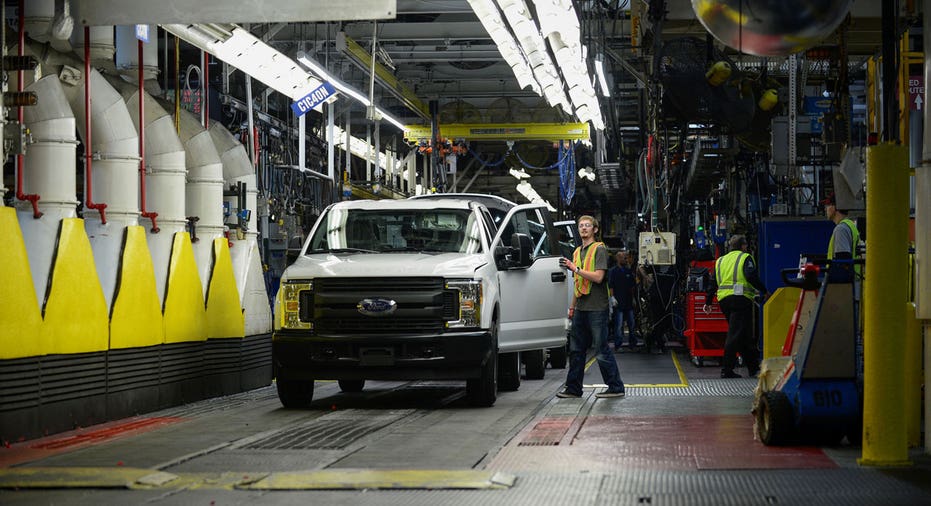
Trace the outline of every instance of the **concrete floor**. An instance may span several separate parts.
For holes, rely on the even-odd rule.
[[[768,504],[931,504],[931,461],[917,449],[910,468],[884,469],[858,467],[859,447],[844,444],[832,447],[794,446],[768,447],[755,440],[751,410],[754,379],[721,379],[713,361],[700,368],[688,362],[687,354],[674,348],[665,355],[616,353],[628,396],[622,399],[598,399],[593,394],[603,388],[597,365],[587,370],[585,395],[579,399],[556,399],[566,371],[548,369],[545,380],[524,380],[517,392],[501,392],[494,408],[472,408],[464,401],[462,384],[434,382],[369,382],[361,394],[343,394],[335,382],[318,382],[314,405],[308,410],[283,410],[272,386],[237,395],[200,402],[0,449],[0,504],[266,504]]]

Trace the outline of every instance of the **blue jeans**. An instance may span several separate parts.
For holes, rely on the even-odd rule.
[[[570,338],[569,363],[565,390],[571,394],[581,395],[583,382],[586,354],[587,349],[594,344],[598,363],[604,383],[608,386],[608,390],[613,392],[624,391],[625,387],[620,377],[616,361],[608,346],[608,328],[609,314],[607,309],[602,311],[575,311],[572,322],[572,330]]]
[[[614,335],[615,349],[620,349],[623,343],[624,334],[623,329],[625,322],[627,327],[629,346],[632,348],[637,347],[638,339],[635,333],[636,322],[634,309],[630,308],[625,310],[621,310],[615,309],[616,316],[615,321]]]

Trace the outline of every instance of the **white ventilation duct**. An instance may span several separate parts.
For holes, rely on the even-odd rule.
[[[186,196],[185,200],[186,216],[199,218],[195,226],[197,242],[193,243],[195,258],[201,279],[203,291],[205,295],[208,287],[213,259],[212,241],[223,235],[224,228],[222,203],[223,199],[223,166],[219,155],[208,131],[203,127],[195,116],[186,110],[182,110],[180,116],[180,138],[185,147],[187,174]]]
[[[39,194],[38,208],[44,214],[36,220],[30,202],[22,201],[15,203],[26,247],[37,299],[42,304],[45,299],[48,279],[57,241],[59,222],[64,218],[76,217],[76,150],[75,119],[61,83],[56,75],[48,75],[25,88],[37,94],[38,104],[24,109],[24,123],[31,132],[33,140],[24,156],[23,187],[25,193]]]
[[[24,3],[24,32],[29,34],[30,38],[43,43],[49,43],[55,49],[61,51],[67,51],[71,49],[69,39],[73,32],[74,21],[70,14],[70,2],[66,0],[30,0]]]
[[[115,290],[117,273],[125,226],[136,225],[139,214],[138,155],[138,137],[133,121],[121,96],[98,71],[92,70],[90,74],[91,88],[91,148],[93,155],[92,170],[93,202],[106,204],[106,223],[102,222],[100,212],[92,209],[84,209],[85,225],[93,250],[99,278],[109,307]],[[82,139],[87,140],[84,119],[85,111],[84,94],[85,84],[83,79],[76,92],[70,96],[71,107],[78,119],[77,127]]]
[[[138,39],[136,38],[135,25],[122,25],[116,27],[116,67],[118,72],[125,77],[128,81],[138,83]],[[143,61],[148,63],[143,65],[143,81],[156,78],[158,73],[158,44],[156,40],[143,44]],[[148,25],[149,34],[154,37],[157,32],[157,25]]]
[[[271,316],[260,255],[257,242],[256,211],[258,190],[254,170],[244,146],[225,127],[218,123],[213,123],[208,130],[221,156],[225,185],[235,188],[238,181],[246,185],[245,209],[251,211],[245,233],[231,234],[231,258],[240,298],[240,302],[245,314],[245,336],[267,333],[271,331]],[[238,199],[234,197],[226,197],[235,213],[240,212]]]
[[[90,57],[92,64],[96,66],[112,68],[115,50],[114,41],[114,31],[113,26],[89,26],[90,40]],[[84,32],[81,28],[72,31],[71,41],[72,47],[76,48],[83,62]]]
[[[186,166],[184,148],[175,130],[173,117],[149,93],[144,93],[146,189],[147,211],[158,213],[157,222],[160,231],[153,234],[150,220],[142,218],[140,224],[147,229],[147,242],[153,262],[157,287],[160,301],[164,301],[172,245],[175,234],[186,230],[185,209]],[[138,89],[134,88],[126,100],[126,104],[133,121],[138,125]]]

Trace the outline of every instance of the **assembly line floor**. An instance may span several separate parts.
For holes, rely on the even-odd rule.
[[[754,439],[751,409],[755,379],[721,379],[713,361],[696,368],[684,350],[672,348],[666,354],[616,353],[628,395],[621,399],[599,399],[594,394],[603,388],[598,367],[589,360],[584,395],[578,399],[556,398],[566,371],[547,369],[545,380],[524,380],[517,392],[501,392],[493,408],[471,408],[464,399],[463,384],[434,382],[368,382],[363,393],[342,394],[335,382],[318,382],[313,406],[306,410],[282,409],[272,386],[241,394],[204,401],[37,440],[12,443],[0,449],[0,505],[62,504],[103,506],[132,504],[185,505],[319,504],[324,505],[408,504],[519,505],[684,504],[733,505],[811,504],[931,504],[931,460],[916,449],[907,468],[861,468],[856,463],[861,448],[845,444],[829,448],[805,446],[768,447]]]

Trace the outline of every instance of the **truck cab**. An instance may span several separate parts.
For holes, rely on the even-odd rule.
[[[497,226],[489,210],[479,202],[461,198],[392,201],[356,201],[336,203],[328,207],[315,224],[296,262],[285,270],[275,304],[273,355],[279,398],[286,407],[306,406],[312,401],[314,380],[337,380],[344,391],[362,391],[366,380],[466,380],[466,394],[472,405],[489,406],[495,403],[498,390],[516,390],[520,383],[521,354],[530,378],[543,377],[547,349],[565,344],[564,322],[569,279],[558,263],[561,254],[551,218],[543,204],[514,205]]]

